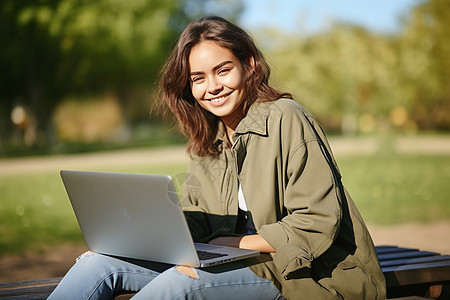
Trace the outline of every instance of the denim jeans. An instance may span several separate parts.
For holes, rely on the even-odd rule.
[[[89,254],[82,257],[67,273],[48,299],[109,299],[124,292],[138,292],[132,299],[248,299],[276,299],[279,293],[271,281],[259,277],[246,267],[244,263],[239,261],[202,269],[194,269],[198,278],[196,279],[177,271],[173,265],[137,260],[119,258],[98,254]]]

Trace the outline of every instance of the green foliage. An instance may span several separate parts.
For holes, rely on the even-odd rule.
[[[179,33],[192,18],[208,14],[217,14],[235,21],[243,9],[243,0],[138,0],[130,1],[106,0],[90,1],[68,0],[2,0],[0,4],[0,40],[4,41],[0,54],[0,150],[25,145],[30,148],[59,143],[53,127],[52,118],[56,105],[69,98],[90,99],[110,95],[121,104],[125,131],[134,122],[147,121],[154,81],[161,64]],[[450,26],[450,6],[448,1],[428,0],[420,2],[405,15],[402,30],[394,35],[379,35],[355,26],[337,23],[331,30],[307,37],[286,34],[268,29],[256,34],[273,70],[273,83],[283,91],[291,92],[317,116],[326,129],[350,133],[360,132],[369,133],[391,129],[413,132],[420,130],[450,130],[450,86],[448,82],[450,66],[450,36],[447,31]],[[28,115],[17,127],[10,122],[10,112],[17,105],[24,106]]]
[[[129,1],[107,0],[90,1],[68,0],[5,0],[0,3],[0,40],[4,41],[0,55],[0,129],[0,134],[6,143],[13,127],[9,119],[9,114],[14,106],[19,105],[26,107],[28,114],[28,119],[17,125],[30,130],[28,146],[47,145],[53,140],[51,119],[55,106],[69,96],[113,94],[122,104],[124,117],[127,122],[148,117],[152,89],[160,66],[181,30],[192,16],[187,6],[196,8],[195,13],[210,12],[218,12],[211,1],[203,0],[137,0]],[[237,15],[242,8],[239,0],[227,1],[215,1],[222,8],[232,4],[224,13]]]
[[[152,77],[169,47],[169,42],[175,35],[170,26],[171,14],[180,9],[176,1],[145,0],[135,1],[102,0],[90,2],[72,0],[54,1],[12,1],[4,0],[1,7],[2,23],[6,28],[2,33],[7,42],[1,60],[7,67],[23,74],[34,66],[35,79],[50,81],[51,87],[64,88],[59,93],[81,92],[93,89],[101,89],[117,85],[126,85],[136,80],[140,83],[145,82]],[[46,91],[47,97],[52,91]],[[22,58],[22,60],[12,60],[15,58]],[[22,87],[19,91],[26,91]]]
[[[386,116],[395,104],[392,93],[387,92],[396,89],[396,79],[392,71],[395,58],[388,40],[374,36],[362,29],[340,25],[336,25],[330,32],[308,38],[303,41],[294,37],[287,38],[289,42],[280,47],[269,52],[269,57],[274,69],[274,80],[285,85],[287,90],[291,90],[299,101],[303,103],[319,117],[326,128],[340,128],[346,115],[356,115],[371,114],[374,118]]]
[[[419,129],[450,129],[450,86],[447,81],[450,76],[450,36],[448,30],[450,26],[450,6],[447,1],[431,0],[421,2],[408,14],[401,32],[392,36],[378,35],[358,27],[336,23],[330,31],[307,37],[288,35],[269,29],[259,34],[274,72],[273,80],[281,89],[293,92],[297,100],[303,103],[315,113],[326,128],[332,128],[352,133],[356,131],[369,132],[384,130],[389,127],[413,132]]]
[[[46,143],[53,110],[57,103],[67,95],[93,93],[108,91],[118,94],[120,100],[127,101],[127,91],[152,82],[176,32],[170,26],[172,13],[181,10],[177,1],[144,0],[134,1],[101,0],[92,2],[72,0],[23,1],[5,0],[0,4],[0,39],[5,41],[0,57],[1,81],[0,91],[1,105],[0,112],[2,121],[1,134],[5,135],[11,125],[8,121],[9,113],[14,105],[20,104],[28,108],[30,115],[25,126],[30,127],[35,131],[35,137],[31,144]]]
[[[399,69],[401,73],[402,85],[407,94],[408,110],[421,128],[433,128],[450,129],[450,86],[449,82],[450,72],[450,2],[440,0],[430,0],[422,3],[414,8],[405,22],[405,29],[400,39],[399,57],[400,57]]]

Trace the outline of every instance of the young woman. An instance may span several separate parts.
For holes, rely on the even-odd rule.
[[[183,132],[189,137],[188,148],[191,158],[182,204],[194,241],[258,250],[262,253],[259,257],[215,267],[198,269],[182,266],[169,266],[152,262],[121,260],[98,254],[84,255],[67,274],[49,299],[107,299],[123,291],[138,292],[133,299],[276,299],[282,297],[289,299],[385,299],[385,284],[370,235],[361,217],[347,192],[341,184],[341,176],[323,131],[311,113],[287,94],[280,93],[268,84],[269,68],[250,36],[237,26],[219,17],[207,17],[191,23],[184,31],[162,70],[160,84],[162,98],[176,118]]]

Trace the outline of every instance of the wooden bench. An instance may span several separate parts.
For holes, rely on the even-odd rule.
[[[394,246],[378,246],[376,248],[382,270],[386,278],[387,292],[387,298],[403,297],[408,296],[419,296],[434,299],[450,299],[450,255],[441,255],[435,252],[423,251],[416,249],[406,248],[402,248]]]
[[[391,299],[403,297],[410,297],[408,299],[424,299],[420,297],[428,299],[450,299],[450,255],[441,255],[437,253],[408,248],[402,248],[394,246],[378,246],[376,248],[382,270],[386,278],[387,288],[387,298]],[[56,286],[61,278],[53,278],[28,281],[5,283],[0,283],[0,299],[46,299]],[[115,299],[129,299],[130,295],[122,295]]]

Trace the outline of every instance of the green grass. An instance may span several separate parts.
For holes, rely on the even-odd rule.
[[[344,184],[367,222],[377,224],[396,224],[406,222],[429,222],[439,220],[450,220],[450,155],[414,155],[378,154],[371,156],[342,156],[337,158]],[[7,176],[0,176],[0,255],[7,253],[18,253],[30,249],[39,250],[44,245],[49,246],[64,243],[82,243],[83,240],[58,173],[48,173]],[[123,172],[168,174],[175,176],[186,172],[186,165],[176,164],[164,166],[144,166],[112,170]]]
[[[366,221],[371,223],[388,225],[409,222],[428,222],[450,220],[450,155],[410,155],[388,154],[378,154],[373,156],[358,156],[338,157],[337,159],[343,178],[343,182]]]

